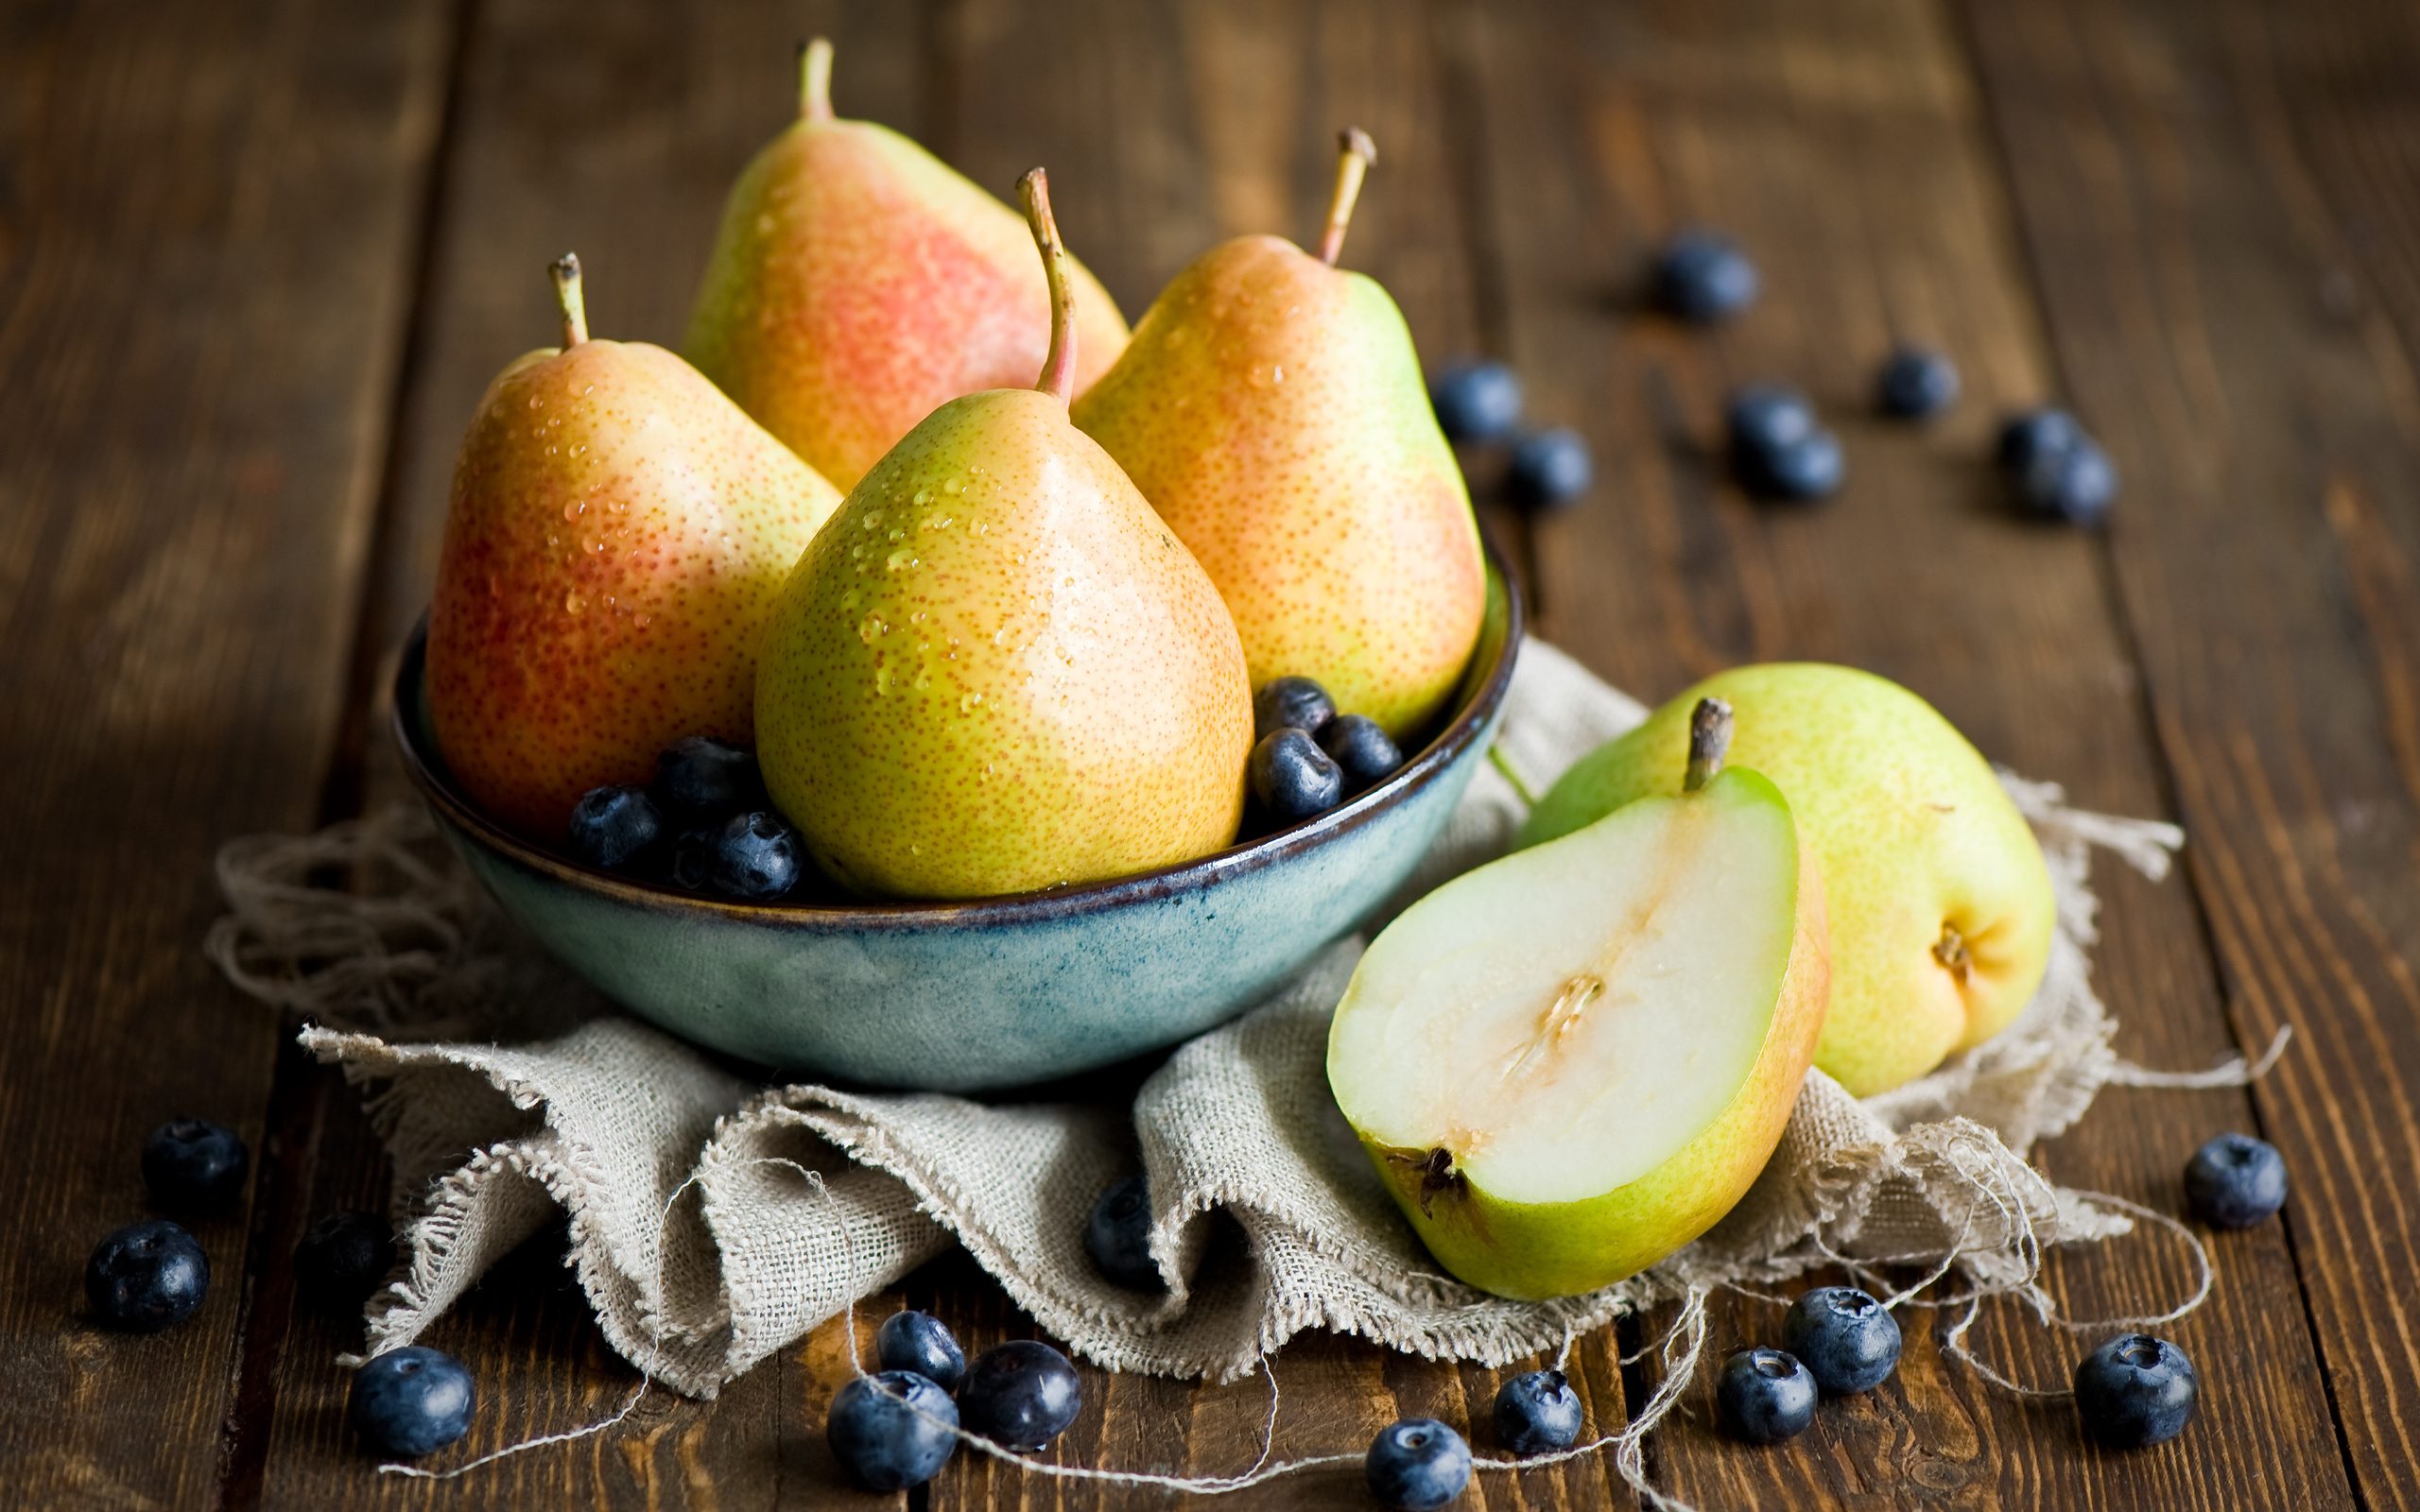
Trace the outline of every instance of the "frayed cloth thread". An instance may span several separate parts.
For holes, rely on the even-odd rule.
[[[569,1259],[612,1346],[654,1382],[699,1398],[953,1243],[962,1244],[1042,1327],[1105,1368],[1223,1382],[1243,1377],[1305,1327],[1357,1334],[1407,1353],[1495,1366],[1553,1353],[1619,1316],[1679,1302],[1662,1388],[1611,1444],[1623,1477],[1654,1506],[1639,1442],[1698,1365],[1709,1294],[1778,1285],[1818,1265],[1917,1266],[1971,1310],[2009,1295],[2047,1320],[2055,1314],[2037,1280],[2048,1249],[2126,1234],[2145,1212],[2118,1199],[2057,1188],[2026,1161],[2033,1143],[2069,1127],[2103,1086],[2228,1086],[2264,1071],[2283,1047],[2199,1073],[2147,1072],[2109,1048],[2116,1025],[2089,983],[2097,923],[2089,852],[2101,848],[2155,878],[2182,837],[2171,826],[2068,809],[2056,785],[2000,776],[2042,843],[2058,902],[2052,954],[2041,990],[2010,1030],[1904,1088],[1862,1102],[1810,1072],[1775,1155],[1747,1196],[1717,1228],[1651,1270],[1595,1294],[1535,1304],[1505,1302],[1439,1275],[1378,1182],[1324,1084],[1325,1024],[1362,946],[1342,940],[1255,1010],[1177,1049],[1131,1105],[1016,1104],[744,1083],[689,1046],[618,1013],[519,936],[441,847],[425,814],[403,808],[302,837],[253,837],[226,847],[218,866],[232,911],[209,935],[208,953],[246,992],[316,1022],[302,1040],[364,1088],[393,1164],[392,1210],[406,1228],[408,1265],[369,1311],[372,1353],[409,1344],[496,1260],[562,1211],[571,1216]],[[1397,906],[1506,850],[1530,803],[1570,762],[1638,722],[1646,711],[1548,645],[1525,644],[1495,748]],[[1083,1222],[1100,1191],[1139,1167],[1150,1177],[1153,1255],[1167,1290],[1150,1298],[1101,1281],[1081,1250]],[[1929,1304],[1876,1280],[1899,1306]]]

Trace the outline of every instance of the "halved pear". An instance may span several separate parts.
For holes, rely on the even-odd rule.
[[[1649,1266],[1712,1227],[1748,1189],[1776,1146],[1822,1029],[1828,997],[1827,938],[1821,883],[1782,793],[1758,773],[1735,767],[1676,797],[1642,799],[1569,835],[1467,872],[1399,916],[1364,954],[1333,1021],[1327,1056],[1330,1087],[1390,1190],[1438,1262],[1464,1282],[1511,1298],[1534,1299],[1595,1290]]]

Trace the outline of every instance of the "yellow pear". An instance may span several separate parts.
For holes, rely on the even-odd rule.
[[[1567,833],[1646,795],[1677,791],[1683,776],[1674,735],[1701,697],[1726,697],[1740,709],[1732,755],[1768,777],[1786,793],[1824,875],[1832,922],[1833,1007],[1814,1062],[1858,1097],[1883,1091],[1931,1070],[1948,1054],[1979,1044],[2005,1027],[2031,1000],[2047,969],[2057,905],[2039,844],[1986,762],[1950,723],[1916,695],[1871,673],[1812,662],[1739,666],[1704,680],[1660,708],[1645,724],[1579,761],[1543,798],[1518,837],[1530,845]]]
[[[828,870],[866,893],[936,899],[986,896],[1103,879],[1186,861],[1228,845],[1239,825],[1253,719],[1243,655],[1233,622],[1207,576],[1105,453],[1068,421],[1078,335],[1069,271],[1038,168],[1021,182],[1056,311],[1052,343],[1037,387],[968,394],[940,406],[864,475],[791,574],[762,645],[757,691],[758,755],[769,792]]]
[[[1534,1299],[1595,1290],[1654,1263],[1717,1223],[1750,1187],[1779,1142],[1824,1021],[1828,982],[1823,886],[1780,791],[1754,771],[1720,767],[1730,712],[1712,700],[1699,707],[1685,792],[1639,799],[1578,831],[1471,871],[1431,893],[1390,924],[1365,954],[1331,1022],[1329,1085],[1392,1195],[1437,1261],[1464,1282],[1512,1298]]]
[[[1326,237],[1317,257],[1274,235],[1241,236],[1204,252],[1163,290],[1115,365],[1075,404],[1075,421],[1116,459],[1216,582],[1237,624],[1255,689],[1281,676],[1306,676],[1325,687],[1340,712],[1368,715],[1399,739],[1417,733],[1444,705],[1476,642],[1484,605],[1483,558],[1465,483],[1430,407],[1408,329],[1394,303],[1374,281],[1333,266],[1373,148],[1358,130],[1347,132]]]

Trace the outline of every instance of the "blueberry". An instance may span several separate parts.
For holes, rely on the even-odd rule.
[[[2083,431],[2071,415],[2057,407],[2045,407],[2014,415],[2004,422],[1997,440],[1996,464],[2011,474],[2021,474],[2039,455],[2066,452],[2085,437]]]
[[[662,816],[642,788],[631,785],[605,785],[589,790],[575,806],[568,825],[572,852],[584,864],[603,869],[618,868],[646,850],[656,839],[664,827]]]
[[[308,1229],[293,1254],[297,1288],[310,1304],[330,1311],[358,1309],[387,1278],[395,1261],[393,1229],[383,1216],[364,1211],[343,1211],[321,1218]]]
[[[1902,348],[1894,352],[1882,368],[1877,383],[1879,406],[1886,414],[1920,420],[1937,415],[1953,404],[1961,387],[1957,369],[1945,354],[1928,349]]]
[[[2077,1406],[2084,1431],[2105,1447],[2119,1450],[2140,1448],[2167,1441],[2181,1434],[2192,1415],[2198,1394],[2198,1376],[2188,1357],[2175,1344],[2149,1335],[2130,1332],[2104,1343],[2081,1361],[2073,1377]]]
[[[796,885],[801,869],[798,841],[794,832],[775,815],[760,811],[733,816],[716,838],[707,876],[716,891],[746,901],[766,901],[781,897]]]
[[[1528,435],[1514,444],[1505,483],[1512,501],[1525,508],[1543,509],[1565,505],[1587,491],[1593,481],[1593,460],[1587,444],[1577,432],[1564,427]]]
[[[1901,1333],[1895,1319],[1872,1296],[1852,1287],[1824,1287],[1805,1292],[1790,1307],[1784,1321],[1784,1347],[1805,1366],[1825,1395],[1850,1395],[1869,1390],[1891,1376],[1901,1353]]]
[[[919,1311],[903,1311],[887,1319],[877,1332],[875,1344],[878,1360],[884,1372],[909,1371],[923,1376],[947,1392],[956,1390],[966,1373],[966,1357],[946,1325],[932,1315]]]
[[[1816,1380],[1804,1364],[1789,1353],[1767,1348],[1751,1348],[1731,1355],[1718,1379],[1717,1397],[1720,1412],[1736,1435],[1750,1443],[1768,1444],[1783,1441],[1803,1432],[1813,1422],[1818,1394]]]
[[[1403,758],[1398,747],[1375,721],[1360,714],[1340,714],[1329,722],[1314,736],[1315,742],[1341,770],[1347,791],[1357,793],[1380,782],[1401,765]]]
[[[1139,1291],[1163,1290],[1165,1282],[1148,1249],[1152,1218],[1146,1176],[1138,1173],[1109,1186],[1091,1211],[1084,1236],[1085,1250],[1099,1274],[1117,1286]]]
[[[1745,462],[1795,443],[1815,433],[1819,427],[1815,409],[1803,393],[1784,384],[1761,383],[1745,386],[1733,394],[1726,407],[1727,441],[1735,461]]]
[[[734,813],[762,807],[765,792],[756,761],[752,751],[710,736],[693,736],[677,741],[658,757],[654,792],[660,804],[673,815],[689,819],[720,819]]]
[[[2086,437],[2078,437],[2064,450],[2037,450],[2018,475],[2018,494],[2028,515],[2080,525],[2096,525],[2104,519],[2118,488],[2117,471],[2099,445]]]
[[[186,1319],[202,1304],[210,1280],[206,1257],[195,1238],[180,1225],[166,1220],[149,1220],[123,1227],[101,1241],[90,1256],[85,1274],[85,1295],[95,1314],[105,1323],[129,1332],[154,1332]]]
[[[2240,1133],[2225,1133],[2208,1142],[2190,1158],[2183,1177],[2188,1206],[2197,1216],[2219,1228],[2246,1228],[2261,1222],[2279,1210],[2287,1196],[2287,1175],[2280,1153],[2267,1142]]]
[[[955,1452],[959,1411],[944,1390],[932,1380],[915,1371],[888,1369],[877,1375],[857,1377],[846,1383],[833,1398],[827,1419],[827,1440],[835,1456],[866,1489],[878,1492],[896,1491],[923,1484],[938,1472]]]
[[[1298,729],[1282,729],[1261,740],[1251,754],[1248,769],[1252,790],[1263,804],[1283,822],[1313,816],[1334,805],[1343,794],[1343,774],[1340,766],[1306,734]]]
[[[158,1126],[146,1140],[141,1156],[142,1174],[153,1199],[162,1208],[172,1212],[203,1213],[223,1211],[233,1206],[241,1195],[249,1167],[249,1155],[243,1141],[229,1128],[205,1120],[179,1118]]]
[[[1289,728],[1315,734],[1335,713],[1335,706],[1326,692],[1312,679],[1289,675],[1271,679],[1254,696],[1255,741],[1263,740],[1277,730]]]
[[[1492,442],[1508,435],[1519,421],[1523,401],[1521,386],[1511,370],[1502,364],[1490,361],[1459,362],[1441,372],[1430,387],[1430,399],[1442,430],[1451,440]]]
[[[1446,1505],[1465,1488],[1472,1471],[1470,1452],[1462,1437],[1447,1425],[1430,1418],[1405,1418],[1386,1428],[1374,1438],[1365,1457],[1365,1473],[1370,1491],[1381,1505],[1403,1512],[1423,1512]]]
[[[1494,1405],[1495,1431],[1498,1444],[1517,1456],[1527,1457],[1566,1448],[1577,1440],[1582,1422],[1582,1404],[1562,1370],[1538,1370],[1514,1377],[1500,1387]]]
[[[434,1349],[408,1347],[377,1356],[365,1363],[356,1373],[350,1392],[349,1418],[355,1430],[379,1452],[406,1458],[427,1454],[458,1439],[467,1432],[475,1405],[475,1387],[470,1373],[458,1361]]]
[[[1844,459],[1837,436],[1820,428],[1788,444],[1755,455],[1743,464],[1743,481],[1752,490],[1766,497],[1808,502],[1827,497],[1838,490],[1844,478]]]
[[[1704,323],[1734,316],[1753,301],[1759,291],[1759,278],[1754,266],[1735,243],[1719,233],[1701,231],[1680,233],[1669,240],[1659,254],[1656,269],[1657,293],[1666,307],[1685,319]]]
[[[1060,1351],[1037,1341],[1017,1340],[988,1349],[971,1364],[959,1394],[959,1411],[966,1429],[1012,1450],[1034,1450],[1045,1446],[1071,1424],[1081,1407],[1081,1386],[1074,1367]]]

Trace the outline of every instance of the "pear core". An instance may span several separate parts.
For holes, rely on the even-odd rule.
[[[1795,940],[1800,876],[1793,822],[1786,802],[1756,774],[1733,769],[1691,798],[1643,799],[1566,838],[1509,857],[1437,891],[1399,918],[1369,951],[1330,1030],[1330,1081],[1345,1116],[1382,1160],[1428,1161],[1431,1186],[1447,1172],[1504,1204],[1564,1204],[1599,1197],[1650,1174],[1704,1135],[1735,1103],[1756,1069],[1775,1021]]]

